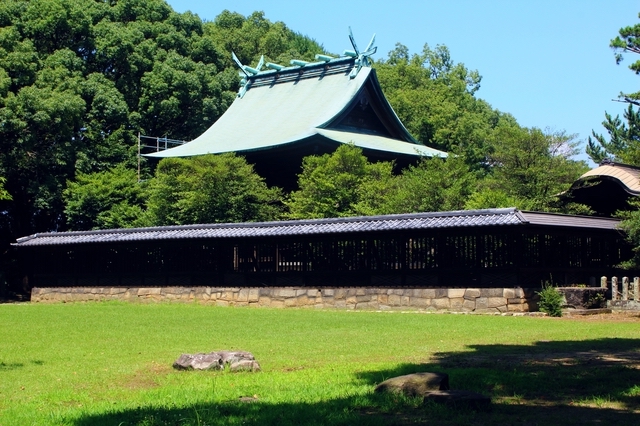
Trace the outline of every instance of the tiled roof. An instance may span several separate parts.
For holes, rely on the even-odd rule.
[[[249,223],[190,225],[108,230],[35,234],[21,238],[13,245],[17,247],[140,241],[179,239],[211,239],[313,235],[326,235],[346,233],[395,231],[400,230],[524,225],[529,223],[528,213],[512,208],[468,211],[458,211],[342,218]],[[572,226],[574,216],[551,215],[555,218],[564,217],[556,226]],[[579,220],[586,226],[591,222],[598,228],[603,226],[596,218],[583,217]],[[530,216],[538,221],[550,215],[537,213]],[[606,229],[614,229],[618,221],[608,220]],[[545,225],[555,225],[551,223],[539,223]]]
[[[348,76],[355,63],[354,58],[338,58],[327,64],[310,64],[304,67],[288,68],[279,72],[267,71],[251,77],[249,87],[244,97],[237,97],[229,108],[210,128],[197,138],[180,146],[146,155],[150,157],[183,157],[230,152],[241,153],[267,149],[317,137],[340,143],[351,143],[362,148],[412,156],[447,157],[446,153],[416,142],[398,118],[386,99],[382,99],[389,111],[384,117],[400,129],[401,137],[396,138],[335,130],[322,133],[325,126],[346,110],[364,89],[368,82],[376,88],[380,88],[374,71],[368,67],[363,67],[354,79]]]

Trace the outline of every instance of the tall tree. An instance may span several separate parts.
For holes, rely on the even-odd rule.
[[[640,92],[625,93],[621,92],[618,97],[624,102],[629,103],[629,107],[624,113],[625,124],[617,115],[614,119],[610,114],[605,113],[605,121],[602,123],[609,136],[609,141],[601,134],[592,131],[593,138],[589,136],[586,152],[597,164],[605,158],[610,158],[614,160],[634,165],[640,165],[640,111],[632,106],[640,107]],[[615,52],[616,63],[620,64],[624,58],[623,53],[640,53],[640,23],[632,26],[621,28],[618,35],[610,41],[610,46]],[[640,58],[631,63],[629,67],[636,75],[640,74]]]
[[[578,177],[589,169],[586,163],[572,159],[578,152],[579,147],[574,135],[569,135],[562,131],[543,131],[537,128],[527,129],[512,125],[498,127],[493,135],[492,150],[487,157],[491,172],[489,176],[479,183],[479,193],[474,194],[466,205],[467,208],[488,208],[514,206],[522,209],[539,211],[586,212],[585,207],[565,203],[557,197],[567,190]]]
[[[482,164],[488,151],[489,138],[494,128],[503,120],[514,121],[511,116],[492,109],[489,104],[475,96],[480,87],[481,77],[477,71],[467,69],[463,64],[454,62],[447,47],[439,44],[434,50],[426,44],[421,53],[411,54],[406,46],[399,44],[390,52],[387,60],[376,62],[374,65],[382,87],[393,108],[411,133],[421,142],[445,151],[461,155],[472,165],[477,167]]]

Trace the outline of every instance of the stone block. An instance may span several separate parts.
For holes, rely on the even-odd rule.
[[[481,296],[481,294],[480,289],[476,288],[469,288],[465,290],[464,298],[468,300],[473,300]]]
[[[440,288],[439,289],[435,289],[435,293],[434,298],[444,298],[448,297],[448,289]]]
[[[446,310],[450,309],[450,299],[448,298],[437,298],[432,300],[431,306],[437,309],[438,310]]]
[[[490,297],[488,298],[487,299],[487,307],[492,308],[496,308],[507,305],[507,299],[506,299],[502,297]]]
[[[357,302],[357,297],[355,296],[348,296],[346,299],[346,304],[349,305],[355,305]]]
[[[298,299],[294,297],[290,298],[288,298],[284,299],[284,306],[287,307],[294,307],[299,306],[298,303]]]
[[[459,298],[463,298],[465,295],[466,289],[459,288],[461,289],[448,289],[448,292],[447,297],[451,298],[449,299]]]
[[[511,299],[507,299],[509,305],[510,304],[523,304],[527,303],[527,300],[523,298],[509,298]]]
[[[388,297],[390,297],[386,294],[380,294],[376,297],[378,298],[378,303],[383,304],[388,304]]]
[[[488,298],[486,297],[479,297],[475,299],[475,310],[478,311],[489,308],[488,307]]]
[[[355,295],[358,296],[363,296],[367,294],[365,289],[363,288],[359,288],[355,289]]]
[[[476,305],[475,298],[472,300],[467,299],[465,298],[463,302],[462,309],[464,311],[472,312],[473,311],[476,309]]]
[[[347,293],[346,289],[341,288],[339,289],[335,289],[334,291],[333,298],[337,300],[338,299],[345,299],[347,295]]]
[[[422,293],[422,297],[430,299],[432,299],[436,298],[436,290],[434,289],[423,289]]]
[[[306,295],[308,290],[306,289],[296,289],[295,292],[296,297],[303,296],[301,295]]]
[[[260,306],[270,306],[271,304],[271,298],[267,296],[260,296],[258,300],[259,307]]]
[[[288,289],[280,288],[282,289],[278,289],[274,290],[273,296],[275,297],[282,298],[288,298],[295,297],[296,295],[296,290],[294,289]]]
[[[388,304],[392,306],[400,306],[401,304],[402,299],[401,296],[394,294],[390,294],[392,295],[388,295]]]
[[[481,295],[481,297],[503,297],[503,289],[501,288],[482,288],[484,289],[480,289]]]
[[[356,301],[357,303],[361,303],[370,302],[372,298],[371,295],[357,295],[356,297]]]
[[[248,301],[251,302],[255,302],[259,301],[260,293],[259,289],[253,288],[249,290],[248,297]]]
[[[269,307],[278,308],[284,308],[285,306],[285,301],[280,299],[271,299],[271,303],[268,305]]]
[[[333,289],[323,289],[322,291],[322,295],[324,296],[333,297],[335,294],[335,290]]]
[[[516,297],[515,295],[515,291],[514,289],[506,288],[502,290],[504,291],[503,292],[502,297],[509,299],[512,299]]]
[[[310,304],[310,300],[308,296],[306,295],[306,291],[305,294],[297,297],[296,300],[297,306],[306,306]]]
[[[401,297],[400,306],[401,306],[405,307],[410,306],[410,299],[412,299],[408,296],[403,296]]]
[[[465,299],[462,297],[458,297],[456,298],[450,298],[450,309],[454,311],[462,311]]]
[[[410,301],[410,306],[412,306],[420,308],[425,308],[430,306],[431,304],[431,299],[429,299],[422,297],[412,297]]]
[[[524,304],[510,304],[508,305],[507,306],[507,311],[510,312],[525,312],[527,311]]]
[[[248,302],[249,298],[249,289],[245,288],[239,290],[238,295],[236,300],[240,302]]]

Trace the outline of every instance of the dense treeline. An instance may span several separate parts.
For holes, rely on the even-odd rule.
[[[312,60],[316,53],[326,53],[319,43],[292,31],[282,22],[271,22],[259,11],[247,17],[225,10],[209,23],[190,13],[177,13],[163,0],[5,0],[0,3],[0,241],[3,247],[20,236],[43,231],[208,222],[243,221],[513,206],[547,211],[585,211],[578,206],[559,204],[556,197],[587,168],[584,163],[572,160],[578,146],[573,136],[561,132],[522,128],[511,115],[496,110],[477,96],[481,81],[479,73],[453,61],[446,46],[424,47],[422,52],[412,53],[401,44],[374,65],[386,96],[411,133],[423,143],[453,153],[449,160],[427,159],[395,176],[389,163],[370,164],[358,149],[347,145],[332,155],[305,159],[297,190],[289,195],[267,185],[242,158],[231,155],[187,160],[162,160],[156,168],[143,167],[144,181],[139,183],[135,172],[137,133],[188,140],[197,137],[225,112],[237,93],[239,78],[229,52],[234,51],[243,63],[255,63],[262,54],[269,62],[286,63],[293,58]]]

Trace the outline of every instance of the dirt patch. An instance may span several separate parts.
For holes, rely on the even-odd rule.
[[[568,314],[563,316],[561,319],[566,320],[570,320],[584,322],[601,322],[605,323],[620,322],[640,322],[640,312],[632,312],[622,311],[620,312],[614,312],[606,314],[588,315],[574,315]]]
[[[122,382],[121,386],[125,388],[134,390],[155,388],[159,386],[158,379],[159,376],[163,376],[170,373],[173,370],[168,366],[156,363],[152,363],[148,368],[140,370],[125,378]]]

